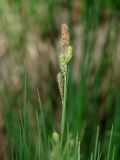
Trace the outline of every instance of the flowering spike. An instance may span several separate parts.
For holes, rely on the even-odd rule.
[[[68,24],[63,23],[65,24],[62,24],[61,33],[62,34],[61,39],[61,51],[59,55],[59,59],[60,73],[58,73],[57,79],[60,92],[61,97],[63,100],[64,94],[64,83],[65,77],[67,73],[67,71],[68,65],[72,57],[72,48],[69,44],[69,29],[67,25]]]

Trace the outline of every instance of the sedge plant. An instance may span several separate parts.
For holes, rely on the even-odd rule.
[[[60,46],[59,61],[60,71],[57,76],[57,79],[60,93],[62,102],[62,108],[61,125],[61,142],[62,144],[63,134],[64,134],[65,122],[66,107],[67,95],[67,88],[68,76],[67,72],[68,74],[68,66],[70,61],[72,57],[72,48],[69,44],[69,29],[67,25],[67,24],[63,23],[65,24],[62,24],[61,33],[61,42]]]

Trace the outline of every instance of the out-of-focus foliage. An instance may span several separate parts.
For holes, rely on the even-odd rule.
[[[61,151],[59,147],[59,143],[54,142],[54,139],[50,138],[54,130],[60,131],[60,115],[61,107],[60,97],[57,84],[56,76],[59,69],[57,62],[59,50],[59,39],[61,24],[64,22],[68,23],[70,30],[70,42],[73,47],[74,53],[73,60],[69,69],[68,95],[67,102],[67,117],[66,122],[69,122],[69,133],[65,136],[69,139],[65,144],[64,159],[68,155],[68,159],[72,158],[77,159],[81,154],[81,159],[90,159],[90,155],[95,160],[95,153],[91,154],[95,148],[96,127],[100,125],[99,135],[100,143],[96,139],[96,147],[99,151],[97,159],[104,159],[111,160],[114,152],[114,159],[119,159],[120,141],[120,78],[119,79],[120,69],[119,65],[120,63],[120,39],[119,32],[120,24],[119,20],[120,0],[84,0],[7,0],[1,0],[0,3],[0,140],[0,159],[23,159],[50,159],[54,154],[61,155]],[[113,124],[113,129],[111,147],[108,148],[110,133]],[[81,142],[80,149],[77,139],[75,142],[76,135]],[[42,106],[42,115],[39,105]],[[110,155],[107,154],[110,148]],[[78,150],[82,150],[80,155]],[[67,149],[71,152],[67,153]],[[68,126],[65,127],[67,131]],[[73,147],[75,143],[76,148]]]

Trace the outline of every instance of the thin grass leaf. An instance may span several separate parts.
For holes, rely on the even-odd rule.
[[[78,160],[82,159],[81,158],[80,151],[80,141],[78,144]]]
[[[112,137],[113,133],[113,125],[112,127],[110,137],[109,143],[107,156],[107,160],[109,160],[110,156],[111,144]]]
[[[94,156],[93,157],[93,153],[91,153],[91,157],[90,160],[93,160]]]
[[[44,120],[43,115],[42,106],[40,96],[38,89],[37,90],[38,97],[40,110],[41,116],[42,125],[43,129],[43,133],[45,142],[46,151],[47,149],[47,138],[46,134],[47,136],[46,132]]]
[[[112,156],[112,160],[114,160],[115,156],[114,158],[115,152],[115,147],[114,145]]]
[[[98,144],[99,132],[99,128],[98,126],[97,131],[96,140],[95,145],[94,158],[94,160],[98,159],[97,158],[98,148]]]

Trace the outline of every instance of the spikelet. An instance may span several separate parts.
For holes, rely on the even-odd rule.
[[[65,76],[67,73],[67,67],[72,57],[72,48],[73,47],[69,46],[65,54],[62,54],[62,52],[59,56],[59,61],[60,69],[63,75]]]
[[[69,46],[65,55],[65,61],[67,64],[68,65],[72,57],[72,48],[73,47]]]
[[[61,49],[62,53],[66,53],[67,49],[69,45],[69,29],[67,25],[68,24],[63,23],[61,29]]]
[[[61,97],[61,99],[63,99],[64,91],[64,78],[62,73],[60,73],[62,72],[58,73],[57,78],[58,85]]]
[[[59,56],[59,64],[61,72],[64,76],[66,75],[67,71],[67,66],[66,59],[66,55],[61,53]]]

